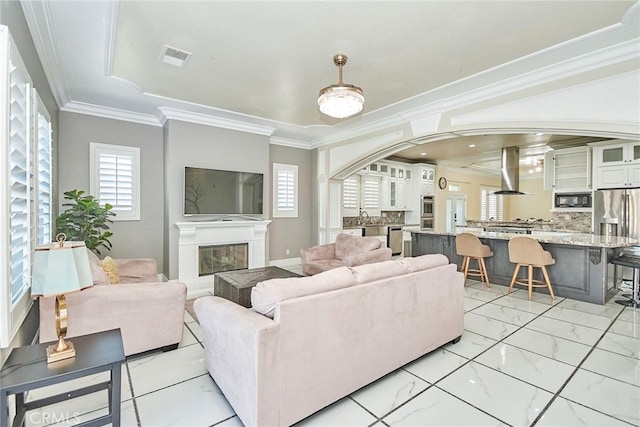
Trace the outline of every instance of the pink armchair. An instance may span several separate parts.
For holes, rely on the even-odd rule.
[[[68,309],[68,338],[113,329],[121,329],[125,354],[130,355],[158,348],[169,349],[176,348],[182,338],[185,302],[187,289],[185,284],[177,281],[165,282],[158,282],[156,261],[152,259],[137,259],[115,260],[120,274],[120,284],[112,284],[100,266],[100,261],[96,255],[89,251],[89,259],[95,286],[82,291],[66,294]],[[56,341],[54,306],[55,297],[40,297],[39,305],[40,315],[40,342]]]
[[[335,243],[316,246],[309,248],[301,249],[302,265],[303,274],[307,276],[342,266],[355,266],[383,261],[391,259],[392,253],[391,249],[383,246],[381,241],[374,237],[362,237],[342,233],[337,236]]]

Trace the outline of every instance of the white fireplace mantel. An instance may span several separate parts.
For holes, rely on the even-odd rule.
[[[214,275],[199,276],[199,265],[198,250],[200,246],[248,243],[248,268],[255,268],[264,267],[266,263],[266,232],[271,220],[222,220],[220,221],[206,221],[178,222],[174,224],[179,228],[178,249],[178,280],[187,284],[189,298],[205,295],[213,290]]]

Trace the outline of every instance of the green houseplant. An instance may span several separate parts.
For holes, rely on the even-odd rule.
[[[57,233],[64,233],[68,240],[80,241],[84,241],[88,249],[100,254],[100,246],[110,251],[112,247],[109,239],[113,234],[109,229],[109,225],[113,221],[109,218],[116,215],[110,210],[114,207],[107,203],[104,207],[100,205],[99,200],[91,195],[84,195],[85,192],[80,190],[72,190],[64,193],[64,198],[69,201],[61,206],[69,207],[56,218],[56,225]]]

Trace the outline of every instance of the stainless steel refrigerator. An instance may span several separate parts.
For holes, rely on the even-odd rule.
[[[593,204],[594,222],[594,234],[630,237],[640,241],[640,188],[632,189],[617,189],[601,190],[595,191]]]
[[[594,234],[609,236],[619,236],[630,237],[640,241],[640,188],[632,189],[617,189],[599,190],[594,192],[593,209],[593,218]],[[614,273],[610,277],[608,289],[616,288],[625,290],[630,289],[635,278],[633,271],[629,268],[618,265],[609,264],[608,268],[609,274]],[[623,250],[623,254],[640,256],[640,245]],[[629,287],[625,288],[623,282],[627,283]]]

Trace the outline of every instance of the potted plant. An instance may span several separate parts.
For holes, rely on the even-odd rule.
[[[101,255],[99,248],[103,247],[110,251],[112,247],[109,239],[113,234],[109,229],[109,223],[113,223],[109,216],[115,216],[115,213],[111,212],[113,206],[107,203],[103,206],[100,206],[99,200],[91,195],[84,195],[85,192],[80,190],[72,190],[64,193],[64,198],[69,201],[61,206],[69,207],[56,218],[56,225],[57,233],[65,233],[67,240],[84,241],[87,248]]]

